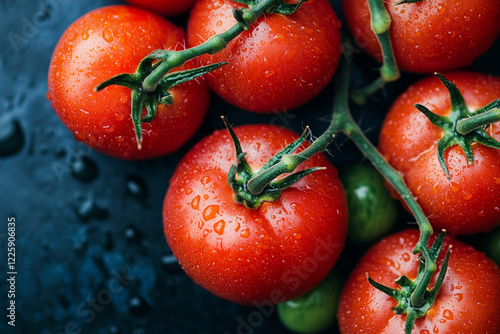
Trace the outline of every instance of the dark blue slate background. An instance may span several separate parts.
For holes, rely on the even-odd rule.
[[[176,154],[148,161],[126,162],[107,157],[91,150],[76,141],[55,115],[45,96],[47,89],[46,77],[52,50],[66,27],[83,14],[95,8],[121,2],[108,0],[71,1],[65,0],[0,0],[0,146],[0,228],[0,333],[226,333],[236,333],[240,328],[245,333],[286,333],[273,311],[269,316],[259,317],[253,308],[236,305],[217,298],[194,284],[179,267],[166,244],[162,230],[161,209],[169,178],[179,159],[197,140],[223,126],[219,116],[225,114],[234,125],[259,122],[279,124],[298,131],[309,124],[317,137],[327,127],[331,108],[332,84],[312,102],[284,116],[251,114],[228,105],[214,96],[208,117],[198,135]],[[367,108],[352,111],[371,139],[375,141],[382,116],[396,94],[419,76],[406,75],[401,81],[375,96]],[[16,329],[7,325],[7,244],[7,220],[10,216],[16,218]],[[341,136],[331,148],[331,160],[338,165],[363,159],[350,142]],[[352,82],[358,84],[376,77],[376,65],[364,55],[358,55]],[[475,63],[474,68],[499,75],[499,66],[492,55],[500,50],[498,42],[494,49]],[[364,249],[349,245],[337,266],[344,276]],[[411,219],[403,214],[399,228],[405,228]],[[179,25],[184,25],[187,15],[172,19]],[[242,321],[257,325],[243,329]],[[338,13],[338,1],[332,1]]]

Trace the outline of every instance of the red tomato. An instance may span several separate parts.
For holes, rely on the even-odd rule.
[[[433,112],[440,115],[448,115],[450,111],[450,97],[447,90],[437,77],[428,77],[409,87],[394,103],[386,116],[381,129],[378,147],[380,151],[394,168],[401,172],[409,188],[436,230],[445,229],[451,234],[459,235],[490,231],[500,223],[500,151],[476,143],[472,145],[474,164],[469,167],[463,150],[457,145],[448,148],[444,155],[450,174],[450,181],[446,177],[438,161],[437,143],[444,132],[432,123],[413,105],[417,103],[424,105]],[[456,72],[445,75],[447,79],[453,82],[460,90],[470,111],[478,109],[500,97],[500,78],[471,72]],[[500,123],[495,123],[487,127],[486,131],[496,140],[500,140]]]
[[[393,5],[393,1],[386,2],[385,6],[392,20],[390,33],[396,61],[400,69],[407,71],[421,73],[443,72],[449,70],[461,68],[468,65],[490,48],[500,33],[500,8],[498,0],[452,0],[448,1],[436,0],[426,0],[416,3]],[[370,25],[370,16],[368,0],[342,0],[343,9],[346,21],[358,44],[371,55],[381,62],[382,58],[380,47]]]
[[[155,119],[149,123],[143,123],[143,140],[142,150],[138,150],[131,118],[131,90],[121,86],[110,86],[99,92],[94,92],[94,87],[119,73],[134,73],[141,59],[156,49],[165,48],[173,49],[182,45],[184,38],[184,31],[163,18],[149,12],[129,6],[110,6],[97,9],[83,16],[72,24],[63,34],[54,51],[48,74],[48,98],[58,116],[74,135],[76,139],[105,154],[124,159],[141,159],[155,157],[175,151],[188,141],[200,126],[208,108],[209,94],[205,84],[197,82],[188,82],[172,88],[171,92],[175,100],[172,106],[160,105]]]
[[[452,246],[447,272],[434,305],[430,308],[426,316],[416,320],[412,333],[426,334],[435,333],[500,333],[500,314],[498,310],[498,301],[500,297],[500,271],[497,265],[483,253],[452,237],[445,237],[443,249],[437,262],[439,271],[448,246]],[[411,252],[419,239],[419,230],[405,230],[382,239],[367,252],[351,274],[344,286],[340,297],[337,316],[341,333],[345,334],[356,333],[404,333],[406,316],[395,315],[392,310],[397,304],[393,298],[371,286],[367,280],[366,273],[375,281],[394,289],[400,288],[394,281],[403,274],[412,280],[416,278],[419,262],[418,257]]]
[[[139,6],[157,13],[168,16],[172,16],[181,14],[188,11],[192,6],[196,0],[126,0],[128,3]]]
[[[344,192],[336,170],[322,154],[316,155],[299,167],[325,166],[326,170],[316,171],[283,191],[279,199],[274,202],[265,202],[259,207],[253,210],[234,202],[232,191],[226,180],[229,169],[235,161],[235,149],[227,130],[220,130],[205,138],[187,153],[178,166],[172,178],[165,198],[163,216],[166,239],[174,254],[185,271],[196,283],[218,296],[232,302],[249,305],[275,304],[294,298],[310,290],[325,278],[332,268],[343,248],[347,229],[347,206]],[[285,129],[268,125],[245,125],[234,129],[240,140],[250,166],[255,169],[260,168],[272,156],[298,137],[295,133]]]
[[[288,16],[275,14],[263,16],[245,32],[231,42],[225,50],[213,56],[206,55],[199,58],[200,66],[228,60],[228,64],[206,76],[209,87],[225,100],[243,109],[261,113],[279,112],[294,108],[308,101],[318,94],[329,82],[337,67],[341,53],[340,23],[328,0],[312,0],[303,4],[297,12]],[[191,12],[187,32],[189,46],[199,45],[213,35],[227,30],[236,23],[232,13],[232,7],[243,8],[241,4],[228,0],[201,0],[196,3]]]

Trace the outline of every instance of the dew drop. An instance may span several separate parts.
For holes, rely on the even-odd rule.
[[[240,236],[244,238],[248,238],[250,235],[250,230],[247,228],[245,229],[240,232]]]
[[[209,233],[213,232],[212,231],[208,229],[205,229],[203,232],[203,237],[207,237]]]
[[[200,201],[200,195],[198,195],[194,197],[191,202],[191,206],[194,210],[198,210]]]
[[[77,156],[70,160],[69,167],[70,167],[71,173],[74,177],[80,181],[85,182],[90,182],[97,178],[99,173],[97,165],[93,160],[86,156]]]
[[[205,176],[199,181],[204,185],[205,185],[209,183],[210,183],[211,179],[209,176]]]
[[[443,317],[448,320],[453,320],[453,314],[450,310],[446,309],[443,313]]]
[[[219,235],[222,235],[224,231],[225,227],[225,222],[224,220],[220,220],[216,222],[213,227],[215,232]]]
[[[203,212],[203,217],[205,221],[208,221],[216,217],[216,216],[219,212],[220,207],[217,205],[210,205],[206,207]]]
[[[24,136],[23,131],[18,121],[10,116],[8,113],[0,117],[0,156],[8,156],[13,155],[20,151],[24,144]]]
[[[105,41],[109,43],[113,41],[113,37],[110,31],[109,30],[105,30],[102,32],[102,36]]]
[[[149,191],[146,183],[143,178],[137,175],[132,175],[126,178],[126,188],[128,193],[133,196],[139,199],[143,200],[147,198],[149,194]]]
[[[455,299],[459,302],[462,301],[463,297],[463,294],[461,293],[457,293],[454,295]]]
[[[187,188],[186,190],[186,194],[189,195],[193,192],[192,188]]]
[[[406,262],[410,261],[411,257],[408,253],[404,253],[402,256],[402,257],[404,261],[405,262]]]
[[[204,221],[200,220],[199,222],[198,220],[198,227],[200,230],[203,229],[204,225]]]
[[[472,198],[472,194],[468,192],[465,189],[463,192],[463,198],[464,200],[468,200]]]
[[[86,222],[95,219],[101,220],[106,219],[108,215],[108,211],[104,208],[97,204],[93,194],[89,194],[79,205],[76,211],[77,216],[82,222]]]
[[[86,40],[90,37],[89,36],[88,32],[84,32],[82,35],[82,39],[85,40]]]

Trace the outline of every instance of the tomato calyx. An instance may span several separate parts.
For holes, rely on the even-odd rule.
[[[265,10],[265,13],[271,14],[275,14],[290,15],[296,12],[303,3],[309,0],[301,0],[295,4],[285,3],[284,0],[275,1],[275,4]],[[244,8],[238,9],[233,8],[233,15],[240,25],[245,31],[249,30],[250,24],[256,20],[255,13]],[[254,7],[258,5],[261,1],[257,0],[233,0],[236,2],[246,5],[250,7]]]
[[[459,145],[462,149],[467,159],[469,166],[474,164],[473,150],[471,144],[474,142],[490,147],[500,149],[500,142],[494,139],[486,133],[484,126],[500,120],[500,98],[479,109],[474,112],[470,112],[461,93],[455,84],[444,77],[442,74],[435,73],[448,90],[451,98],[451,109],[448,116],[441,116],[434,113],[422,104],[415,104],[415,107],[427,117],[431,123],[443,130],[443,135],[437,144],[438,156],[439,162],[448,179],[451,179],[444,155],[446,149],[454,145]]]
[[[384,293],[395,299],[398,303],[393,309],[394,313],[399,315],[406,314],[405,334],[411,333],[414,323],[418,318],[426,315],[428,311],[434,304],[436,297],[444,279],[447,270],[449,257],[451,246],[450,246],[445,256],[442,266],[435,283],[434,287],[419,291],[418,287],[420,282],[429,281],[433,274],[426,271],[425,259],[421,258],[419,265],[417,276],[414,281],[403,275],[396,279],[395,283],[399,285],[402,289],[393,289],[376,282],[367,275],[367,279],[372,286]],[[444,229],[437,237],[429,251],[430,259],[435,263],[442,248],[445,235]]]
[[[303,144],[309,132],[308,126],[300,137],[271,158],[266,164],[257,171],[252,170],[245,157],[246,153],[242,149],[240,142],[231,126],[228,122],[225,117],[221,117],[225,124],[230,134],[235,146],[236,156],[236,160],[228,172],[227,181],[234,193],[233,197],[236,203],[242,204],[251,209],[257,209],[263,202],[268,201],[268,202],[277,200],[283,190],[294,184],[304,177],[315,171],[326,169],[323,167],[315,167],[296,172],[281,179],[277,179],[267,183],[259,193],[252,193],[248,187],[248,182],[258,176],[284,159],[286,160],[286,156],[292,153]]]
[[[157,50],[152,53],[141,61],[135,73],[131,74],[127,73],[120,74],[109,79],[95,87],[95,91],[99,91],[111,85],[117,85],[126,87],[132,90],[131,109],[132,120],[135,132],[138,150],[142,148],[142,130],[141,123],[150,122],[155,118],[157,112],[158,104],[172,105],[174,101],[173,95],[169,93],[169,89],[182,83],[192,80],[213,70],[227,63],[217,63],[193,69],[175,72],[166,75],[159,81],[155,90],[150,92],[143,89],[143,81],[172,54],[172,51]],[[142,118],[143,107],[146,108],[147,114]]]

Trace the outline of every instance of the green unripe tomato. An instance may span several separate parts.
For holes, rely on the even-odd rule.
[[[277,312],[282,324],[290,330],[299,333],[319,333],[330,327],[334,322],[336,318],[336,313],[339,294],[340,284],[338,279],[330,274],[329,276],[313,289],[307,293],[297,298],[293,299],[281,304],[277,305]]]
[[[486,254],[500,266],[500,227],[498,227],[486,235],[485,246],[485,250]]]
[[[343,168],[340,173],[340,177],[346,193],[348,204],[349,216],[348,239],[355,242],[362,243],[370,243],[379,239],[388,233],[394,225],[398,215],[398,204],[396,200],[392,198],[389,192],[385,186],[383,178],[373,167],[365,165],[356,165]]]

